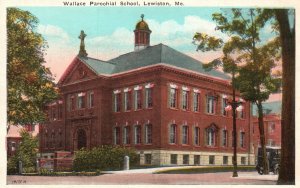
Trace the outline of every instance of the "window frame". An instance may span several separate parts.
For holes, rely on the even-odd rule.
[[[213,115],[216,114],[216,97],[212,95],[207,95],[206,98],[206,113],[209,114]]]
[[[200,127],[194,127],[194,143],[196,146],[200,146]]]
[[[176,124],[172,124],[170,125],[169,140],[169,144],[176,144],[177,142],[177,125]]]
[[[134,128],[134,143],[137,145],[142,144],[142,139],[141,136],[142,138],[141,131],[142,133],[141,129],[141,125],[135,125]]]
[[[183,125],[182,128],[182,132],[181,130],[182,136],[182,137],[181,141],[183,145],[188,145],[189,143],[189,126],[187,125]]]
[[[148,87],[150,88],[145,88],[145,106],[147,109],[152,108],[153,108],[153,87]]]
[[[145,127],[145,144],[152,144],[152,124],[146,124]]]
[[[170,103],[170,108],[176,109],[177,107],[178,109],[178,88],[172,88],[171,86],[170,91],[169,97]]]
[[[222,145],[223,147],[227,147],[228,145],[228,131],[225,129],[223,129],[222,132]]]
[[[182,99],[181,106],[182,110],[187,111],[189,110],[189,91],[187,90],[182,90]]]
[[[193,95],[193,111],[195,112],[199,112],[200,110],[200,93],[199,92],[195,92],[194,90]]]

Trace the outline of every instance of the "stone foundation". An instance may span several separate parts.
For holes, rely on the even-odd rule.
[[[162,150],[146,150],[138,152],[140,153],[140,164],[143,165],[167,166],[173,165],[232,165],[232,161],[233,153],[213,152],[204,152],[186,151],[182,151]],[[249,153],[242,154],[238,153],[237,156],[237,164],[240,165],[255,165],[255,158],[254,154],[247,154]],[[177,163],[171,163],[171,154],[173,154],[177,155]],[[147,163],[146,158],[146,154],[151,154],[151,164]],[[194,161],[194,160],[197,155],[200,156],[200,163],[198,164],[194,164],[198,160]],[[187,163],[184,163],[183,158],[184,155],[188,155],[188,161],[184,161]],[[225,159],[223,159],[224,157],[225,155]],[[209,160],[211,157],[211,161]],[[227,164],[226,163],[227,160]]]

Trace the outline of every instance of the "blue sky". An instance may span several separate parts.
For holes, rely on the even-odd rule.
[[[87,35],[85,41],[87,53],[92,57],[103,60],[107,60],[129,52],[134,50],[133,32],[135,25],[140,19],[141,14],[145,15],[144,19],[148,24],[152,31],[150,44],[154,45],[162,43],[204,62],[207,62],[219,56],[221,52],[208,52],[204,53],[196,52],[196,46],[192,44],[192,37],[195,32],[202,32],[223,38],[225,41],[228,37],[224,34],[215,30],[215,24],[211,18],[212,13],[221,11],[221,8],[199,7],[99,7],[18,7],[24,10],[28,10],[39,19],[39,23],[37,31],[42,34],[47,41],[49,46],[45,58],[47,63],[46,66],[49,66],[56,77],[56,81],[59,79],[63,72],[77,54],[78,53],[80,40],[78,38],[80,31],[84,30]],[[270,28],[266,27],[265,33],[270,33]]]

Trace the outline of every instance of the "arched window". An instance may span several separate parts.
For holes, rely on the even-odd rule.
[[[206,129],[206,144],[209,146],[216,146],[216,141],[217,129],[218,129],[215,124],[213,124],[207,128]]]

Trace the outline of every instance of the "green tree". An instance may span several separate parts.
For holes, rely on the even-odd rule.
[[[7,116],[8,124],[31,124],[45,120],[45,115],[43,111],[43,106],[47,103],[56,98],[58,92],[55,88],[55,84],[53,82],[53,78],[49,68],[44,66],[45,61],[44,58],[45,50],[47,46],[45,41],[41,35],[36,32],[36,26],[38,22],[37,18],[29,12],[16,8],[8,8],[7,12],[7,83],[8,81],[7,90],[8,101]]]
[[[28,131],[24,130],[23,129],[20,133],[21,137],[21,141],[20,145],[19,145],[16,153],[12,158],[8,159],[8,169],[7,169],[9,174],[18,172],[18,165],[19,161],[22,161],[23,168],[24,170],[29,169],[34,169],[38,150],[38,140],[37,138],[32,136]]]
[[[262,41],[260,37],[260,33],[266,22],[260,16],[263,10],[259,9],[232,9],[229,11],[224,11],[224,13],[214,13],[212,16],[217,25],[216,29],[228,35],[230,39],[222,45],[223,42],[217,38],[198,33],[194,36],[194,40],[198,41],[199,43],[197,50],[207,51],[208,50],[215,50],[222,46],[223,56],[209,63],[206,67],[213,66],[218,66],[222,61],[224,72],[228,72],[232,74],[233,82],[232,84],[234,88],[239,90],[243,98],[248,101],[255,103],[258,109],[258,114],[260,138],[260,142],[262,149],[264,174],[268,174],[268,163],[266,155],[264,126],[263,121],[263,115],[262,102],[268,99],[269,95],[277,89],[279,80],[271,76],[271,69],[275,66],[275,61],[280,58],[280,43],[277,37],[268,41]],[[206,36],[204,40],[203,38],[198,36]]]

